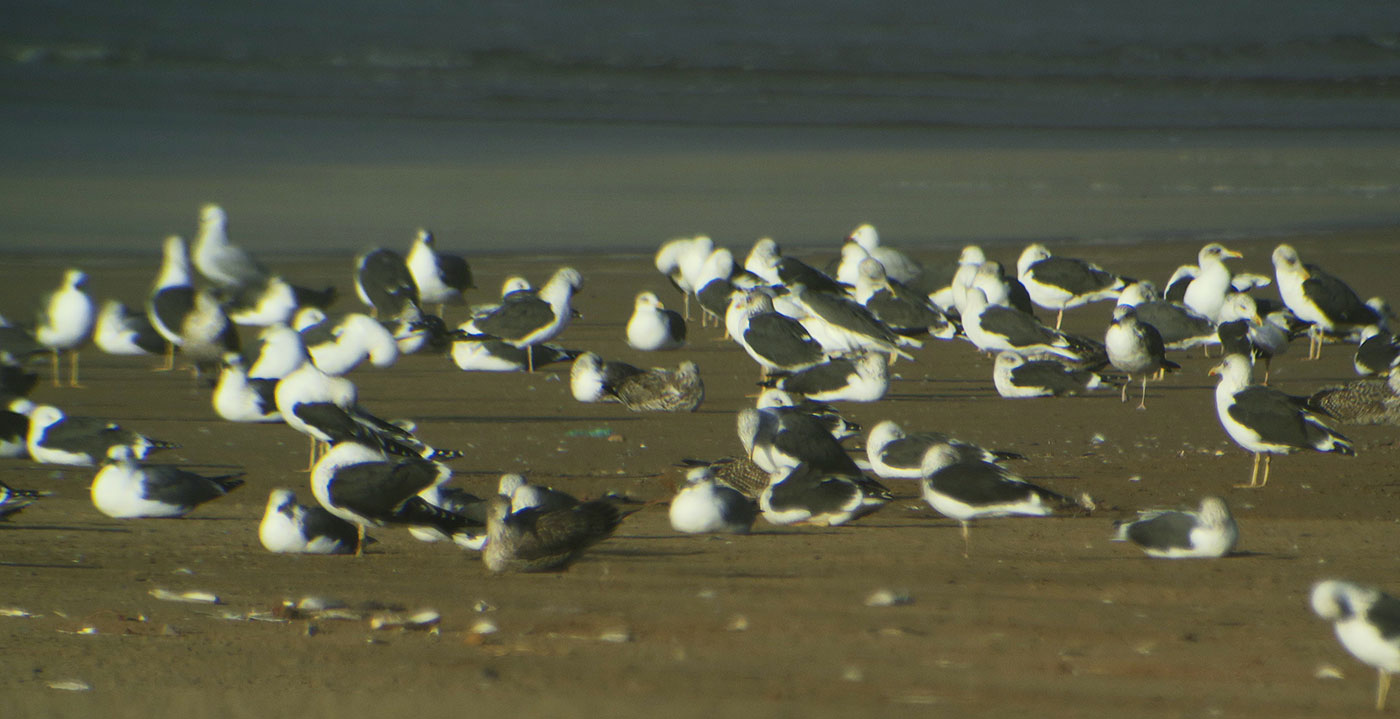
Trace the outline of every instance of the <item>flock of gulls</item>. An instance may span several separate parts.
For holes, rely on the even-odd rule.
[[[1169,355],[1193,348],[1221,348],[1214,401],[1221,427],[1254,461],[1248,488],[1266,486],[1272,455],[1306,451],[1351,455],[1355,448],[1334,424],[1400,424],[1400,343],[1389,330],[1390,308],[1381,298],[1362,300],[1353,289],[1283,244],[1273,250],[1273,277],[1230,270],[1239,253],[1212,242],[1158,287],[1032,243],[1010,269],[969,245],[949,267],[925,266],[880,241],[875,228],[865,224],[849,234],[837,257],[821,269],[784,254],[773,239],[759,239],[743,259],[703,235],[664,242],[654,265],[683,295],[683,310],[668,309],[654,292],[639,292],[625,330],[627,346],[643,352],[682,350],[692,317],[720,332],[756,363],[762,392],[735,418],[735,456],[712,460],[685,459],[686,480],[669,503],[669,521],[676,532],[745,534],[760,516],[770,523],[839,526],[877,511],[894,498],[882,481],[914,480],[930,508],[960,523],[965,557],[971,553],[970,526],[978,519],[1091,512],[1095,502],[1030,483],[1012,468],[1023,456],[885,420],[869,429],[862,454],[848,451],[843,442],[862,433],[834,405],[878,401],[888,392],[892,366],[933,342],[965,342],[994,359],[992,383],[1003,398],[1066,397],[1113,390],[1145,411],[1149,383],[1180,367]],[[507,278],[498,301],[470,306],[469,317],[453,328],[443,320],[446,305],[464,305],[474,280],[466,260],[437,250],[431,233],[420,230],[406,255],[380,247],[356,257],[352,270],[361,311],[331,313],[337,291],[296,286],[229,240],[224,209],[206,205],[193,244],[175,235],[165,240],[161,267],[140,311],[112,299],[99,307],[85,291],[86,273],[72,268],[43,300],[32,325],[0,321],[0,456],[95,468],[91,500],[100,513],[116,518],[177,517],[243,486],[239,475],[214,476],[146,460],[172,445],[101,419],[77,416],[27,398],[40,377],[30,366],[47,354],[56,387],[67,354],[69,386],[80,386],[78,352],[90,342],[109,354],[155,356],[170,370],[181,360],[209,388],[212,412],[226,422],[281,423],[307,436],[311,505],[284,487],[270,492],[258,538],[271,553],[362,554],[370,528],[405,527],[424,542],[447,541],[480,554],[490,572],[561,570],[613,532],[638,503],[615,494],[585,501],[508,473],[486,499],[452,486],[450,463],[463,453],[426,444],[410,420],[382,418],[361,403],[349,374],[363,363],[390,368],[403,353],[434,352],[466,371],[512,372],[569,362],[570,392],[579,403],[617,402],[636,412],[694,411],[705,399],[697,363],[682,361],[675,370],[638,367],[555,343],[574,317],[583,275],[563,267],[537,288],[521,275]],[[1310,603],[1352,653],[1380,671],[1377,705],[1383,707],[1390,673],[1400,671],[1400,600],[1349,582],[1331,579],[1315,586]],[[1215,558],[1233,552],[1240,531],[1224,500],[1207,495],[1195,510],[1152,509],[1116,526],[1115,540],[1135,543],[1150,558]],[[1267,386],[1269,362],[1305,334],[1311,359],[1330,343],[1355,343],[1359,380],[1298,398]],[[1085,337],[1062,329],[1065,312],[1101,300],[1117,302],[1102,335]],[[0,521],[10,519],[46,493],[0,485]]]

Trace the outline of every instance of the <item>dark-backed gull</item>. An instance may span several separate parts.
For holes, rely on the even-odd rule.
[[[894,420],[884,420],[872,427],[866,441],[866,455],[873,472],[882,479],[922,479],[925,475],[924,463],[929,451],[936,446],[950,446],[955,450],[960,461],[974,461],[999,462],[1011,459],[1025,459],[1022,455],[1012,452],[988,450],[972,443],[957,439],[945,433],[925,431],[908,433]]]
[[[1147,556],[1157,558],[1218,558],[1229,554],[1236,545],[1239,534],[1237,525],[1226,503],[1218,497],[1203,497],[1198,511],[1162,510],[1148,510],[1140,512],[1136,520],[1115,523],[1115,535],[1112,541],[1130,541],[1140,547]]]
[[[758,514],[757,503],[733,488],[719,484],[714,477],[714,472],[708,465],[691,468],[687,473],[684,484],[670,501],[668,513],[671,526],[675,531],[688,534],[714,533],[747,534]]]
[[[143,465],[138,463],[131,448],[125,445],[114,445],[109,451],[91,486],[91,498],[95,507],[105,515],[115,518],[167,518],[183,516],[199,505],[221,497],[243,485],[242,472],[218,476],[207,476],[188,471],[172,465]]]
[[[1392,333],[1375,324],[1364,329],[1361,336],[1362,340],[1354,358],[1354,368],[1359,375],[1373,375],[1389,373],[1400,366],[1400,340]]]
[[[275,390],[278,380],[265,378],[248,378],[244,360],[238,353],[227,353],[212,396],[213,409],[221,418],[234,422],[282,422],[275,400]]]
[[[105,354],[128,356],[137,356],[161,354],[168,345],[163,337],[154,328],[146,314],[130,312],[122,302],[112,299],[104,302],[98,315],[93,335],[94,342]]]
[[[573,316],[572,300],[583,284],[582,275],[575,269],[566,267],[558,269],[537,293],[524,290],[513,292],[504,297],[501,306],[489,314],[472,320],[472,331],[495,337],[527,350],[527,369],[533,371],[533,360],[529,348],[554,339],[566,328]]]
[[[433,233],[421,228],[416,231],[415,239],[405,259],[405,264],[419,291],[419,301],[425,305],[438,304],[438,315],[442,315],[446,304],[463,304],[466,290],[474,288],[473,277],[468,261],[459,256],[437,251]]]
[[[783,473],[800,464],[807,464],[812,470],[847,475],[859,475],[861,470],[818,418],[800,413],[747,408],[740,411],[736,417],[738,436],[748,455],[757,465],[770,474]]]
[[[1378,589],[1342,580],[1331,579],[1319,582],[1313,586],[1310,595],[1310,606],[1318,616],[1333,623],[1336,636],[1344,648],[1359,660],[1377,669],[1378,677],[1375,706],[1378,711],[1384,710],[1392,674],[1400,671],[1400,601]]]
[[[1036,305],[1057,312],[1056,329],[1061,326],[1064,311],[1093,302],[1116,298],[1118,293],[1127,283],[1124,279],[1096,265],[1083,260],[1052,255],[1043,244],[1031,244],[1024,249],[1018,260],[1018,277]]]
[[[374,248],[355,257],[355,285],[356,293],[361,302],[370,308],[374,317],[397,317],[407,305],[417,306],[419,302],[419,289],[401,254],[385,248]]]
[[[1378,312],[1361,299],[1352,288],[1315,265],[1304,265],[1296,250],[1288,244],[1279,244],[1272,254],[1278,290],[1286,306],[1301,320],[1310,324],[1310,344],[1309,359],[1319,358],[1324,335],[1356,330],[1383,321]]]
[[[1010,350],[1029,356],[1052,354],[1077,362],[1082,362],[1104,351],[1095,342],[1048,327],[1032,316],[1008,307],[987,304],[984,293],[977,287],[968,290],[967,310],[962,317],[963,329],[969,341],[985,352],[993,353]]]
[[[765,375],[771,371],[797,371],[822,363],[827,357],[822,346],[800,322],[775,311],[772,298],[763,291],[751,290],[734,294],[725,317],[727,332],[763,370]]]
[[[1128,284],[1120,293],[1118,305],[1134,306],[1138,320],[1151,326],[1158,331],[1166,350],[1183,350],[1198,346],[1219,343],[1215,324],[1212,320],[1186,307],[1157,298],[1155,288],[1147,280]]]
[[[634,349],[645,351],[672,350],[683,347],[686,342],[686,323],[680,313],[666,309],[659,298],[652,292],[646,291],[638,294],[635,299],[633,313],[626,325],[626,336],[627,344]]]
[[[105,459],[113,447],[123,446],[128,448],[136,458],[143,459],[153,451],[179,447],[175,443],[154,439],[130,430],[124,429],[115,423],[90,417],[65,415],[63,411],[53,405],[37,405],[30,412],[26,444],[30,457],[38,463],[83,466],[94,466]]]
[[[1138,409],[1145,410],[1146,385],[1149,378],[1160,370],[1180,369],[1179,365],[1165,358],[1165,349],[1161,336],[1153,326],[1138,320],[1135,307],[1128,305],[1118,305],[1114,310],[1112,320],[1105,334],[1105,345],[1110,363],[1117,369],[1128,374],[1129,382],[1122,386],[1121,401],[1126,402],[1128,386],[1134,378],[1142,378],[1142,393]]]
[[[888,366],[885,356],[869,352],[852,357],[835,358],[793,373],[779,373],[770,375],[763,383],[822,402],[846,401],[853,402],[874,402],[884,397],[889,387]]]
[[[769,484],[760,495],[758,503],[765,519],[774,525],[805,524],[824,526],[839,526],[876,511],[893,499],[890,491],[878,482],[857,471],[823,470],[804,462],[775,474]]]
[[[1111,386],[1096,372],[1072,368],[1057,360],[1048,358],[1028,360],[1017,352],[1004,351],[997,354],[993,371],[993,381],[999,395],[1004,398],[1018,399],[1023,398],[1073,396],[1092,390]]]
[[[299,505],[295,493],[286,489],[274,489],[270,493],[263,517],[259,526],[259,539],[264,548],[274,553],[317,554],[350,554],[356,552],[359,539],[356,526],[332,514],[320,506]]]

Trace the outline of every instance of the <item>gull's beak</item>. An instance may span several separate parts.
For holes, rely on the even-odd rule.
[[[1222,253],[1222,257],[1225,258],[1242,259],[1243,255],[1239,252],[1232,250],[1227,249]]]
[[[1212,367],[1208,372],[1208,376],[1219,376],[1223,371],[1224,364],[1220,364]]]

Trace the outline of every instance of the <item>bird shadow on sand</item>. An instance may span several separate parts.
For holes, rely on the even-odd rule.
[[[419,422],[435,422],[477,424],[509,424],[532,423],[632,422],[640,421],[642,417],[638,416],[512,416],[514,417],[484,416],[436,415],[419,417]]]
[[[46,563],[32,563],[0,561],[0,567],[26,568],[29,569],[59,569],[82,570],[94,570],[102,568],[96,565],[78,564]]]
[[[132,529],[114,527],[94,526],[57,525],[47,524],[0,524],[0,531],[38,530],[51,531],[62,531],[108,533],[130,533]]]

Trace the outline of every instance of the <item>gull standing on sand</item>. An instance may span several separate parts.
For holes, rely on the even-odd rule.
[[[1160,370],[1180,369],[1179,365],[1165,358],[1165,349],[1161,336],[1153,326],[1138,320],[1135,307],[1129,305],[1119,305],[1114,308],[1113,318],[1105,334],[1105,344],[1110,362],[1115,368],[1128,374],[1129,381],[1122,386],[1121,401],[1126,402],[1128,386],[1135,377],[1140,377],[1142,382],[1142,393],[1138,409],[1145,410],[1146,385],[1149,378]]]
[[[466,290],[474,288],[473,277],[469,264],[462,257],[437,251],[433,234],[427,230],[420,228],[405,259],[405,264],[419,292],[419,301],[425,305],[438,304],[438,316],[443,315],[446,304],[464,304]]]
[[[686,323],[680,313],[666,309],[659,298],[653,292],[643,292],[636,295],[633,312],[626,326],[626,337],[628,346],[641,351],[654,351],[679,349],[686,344]]]
[[[112,449],[119,446],[128,448],[136,458],[143,459],[155,450],[177,448],[177,444],[151,438],[107,421],[90,417],[65,415],[63,411],[53,405],[36,405],[29,413],[29,426],[26,442],[30,457],[38,463],[83,466],[94,466],[107,457]]]
[[[129,446],[117,445],[112,447],[91,485],[91,498],[95,507],[105,515],[115,518],[170,518],[183,516],[199,505],[221,497],[243,485],[242,472],[218,476],[199,475],[172,465],[140,465]]]
[[[1356,292],[1343,282],[1315,265],[1304,265],[1297,251],[1288,244],[1279,244],[1272,254],[1278,290],[1285,304],[1300,320],[1309,323],[1310,345],[1308,359],[1319,359],[1324,334],[1343,332],[1381,323],[1385,321],[1373,307],[1362,301]]]
[[[675,531],[690,534],[713,533],[748,534],[758,513],[757,503],[737,490],[717,483],[712,469],[708,465],[691,468],[687,474],[685,483],[672,499],[668,512],[670,524]]]
[[[1043,244],[1031,244],[1024,249],[1018,260],[1018,277],[1035,304],[1045,309],[1057,311],[1056,329],[1060,329],[1064,311],[1090,303],[1115,298],[1126,283],[1124,279],[1096,265],[1083,260],[1052,255]]]
[[[775,311],[772,298],[760,289],[734,294],[725,316],[726,329],[729,335],[762,369],[765,375],[772,371],[795,372],[820,364],[827,358],[824,348],[799,321]]]
[[[1094,372],[1072,368],[1057,360],[1045,358],[1030,361],[1015,351],[1004,351],[997,354],[993,371],[993,381],[999,395],[1004,398],[1015,399],[1042,397],[1076,396],[1087,391],[1109,386],[1100,375]]]
[[[532,346],[553,340],[567,327],[573,316],[572,299],[583,286],[583,277],[576,269],[566,267],[558,269],[538,292],[523,290],[510,293],[504,297],[501,306],[489,314],[471,320],[471,331],[496,337],[518,347],[525,348],[527,353],[527,370],[534,371]]]
[[[286,489],[273,489],[270,494],[259,528],[259,539],[264,548],[274,553],[317,554],[349,554],[356,553],[359,539],[356,526],[332,514],[320,506],[299,505],[295,493]]]
[[[568,508],[556,509],[529,507],[513,511],[509,497],[498,495],[489,500],[487,523],[488,538],[482,557],[485,565],[492,573],[560,571],[566,568],[579,558],[589,547],[611,536],[624,517],[612,503],[601,500],[586,502]]]
[[[83,289],[87,281],[87,275],[79,269],[67,269],[64,274],[61,287],[43,296],[37,315],[35,337],[38,343],[49,350],[52,355],[53,386],[60,386],[60,354],[67,352],[71,353],[69,387],[78,387],[79,349],[89,339],[94,326],[96,315],[94,303]]]
[[[681,292],[684,298],[684,309],[683,318],[689,320],[690,297],[701,289],[702,285],[700,279],[707,261],[715,249],[714,244],[710,237],[703,235],[692,237],[672,239],[662,244],[654,258],[655,267]]]
[[[328,512],[357,526],[359,538],[355,556],[362,555],[366,526],[382,527],[392,525],[430,527],[456,540],[459,535],[466,535],[465,541],[480,533],[479,525],[464,517],[435,506],[418,495],[421,491],[450,478],[450,470],[439,463],[424,459],[412,458],[389,460],[378,450],[353,440],[336,443],[314,466],[311,476],[313,495]]]
[[[199,231],[194,244],[193,263],[200,274],[223,289],[235,289],[263,283],[268,279],[269,274],[266,268],[244,249],[230,243],[227,233],[227,214],[218,204],[206,204],[201,209]]]
[[[1215,391],[1215,402],[1219,421],[1232,440],[1254,456],[1250,484],[1236,487],[1261,488],[1267,483],[1271,456],[1309,449],[1324,453],[1355,454],[1351,442],[1345,437],[1326,426],[1318,415],[1306,409],[1307,399],[1288,395],[1267,387],[1250,385],[1251,367],[1247,358],[1238,354],[1230,354],[1209,373],[1220,378]],[[1265,465],[1262,481],[1257,481],[1261,456]]]
[[[1314,585],[1310,594],[1310,605],[1317,616],[1334,623],[1335,634],[1344,648],[1359,660],[1377,669],[1378,675],[1375,710],[1384,711],[1392,674],[1400,671],[1400,601],[1376,588],[1341,580],[1324,580]]]
[[[805,397],[800,400],[782,389],[769,387],[761,391],[755,403],[756,409],[775,409],[781,411],[798,412],[812,416],[819,420],[832,436],[839,441],[859,434],[861,430],[860,425],[843,417],[835,408],[824,402]]]
[[[1140,512],[1137,520],[1115,523],[1114,541],[1130,541],[1140,547],[1148,557],[1174,559],[1185,558],[1216,558],[1225,556],[1233,550],[1238,540],[1238,527],[1225,502],[1217,497],[1203,497],[1198,511],[1148,510]]]
[[[951,444],[934,445],[924,457],[921,484],[923,499],[936,511],[959,522],[964,542],[964,558],[968,557],[970,550],[970,523],[980,517],[1031,516],[1049,516],[1061,507],[1080,507],[1079,503],[1064,496],[1026,481],[1000,465],[982,460],[965,461]]]
[[[966,309],[962,316],[963,328],[968,340],[984,352],[992,353],[1010,350],[1028,356],[1051,354],[1078,362],[1102,351],[1091,341],[1048,327],[1032,316],[1011,308],[987,303],[985,295],[980,288],[969,288]]]
[[[1122,290],[1118,299],[1118,305],[1133,307],[1139,321],[1151,326],[1158,331],[1166,350],[1184,350],[1207,344],[1219,343],[1215,322],[1199,313],[1181,305],[1160,300],[1153,285],[1145,280],[1129,284]]]

